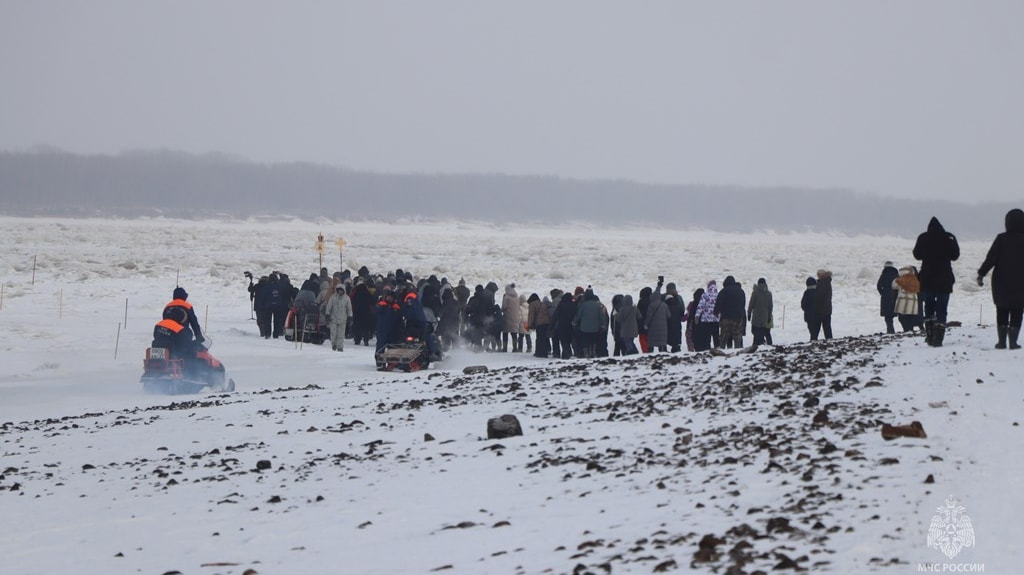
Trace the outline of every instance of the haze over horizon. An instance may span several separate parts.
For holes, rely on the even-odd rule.
[[[1009,1],[977,3],[913,0],[897,3],[821,3],[808,0],[721,3],[657,1],[639,5],[608,1],[520,2],[500,6],[465,1],[311,2],[284,5],[258,0],[156,2],[56,0],[44,3],[0,2],[0,111],[0,150],[22,150],[46,145],[81,154],[116,154],[133,149],[167,149],[195,153],[219,152],[258,163],[308,162],[383,173],[447,173],[537,175],[650,183],[846,189],[889,197],[973,202],[1018,200],[1024,170],[1015,153],[1024,147],[1024,78],[1024,37],[1016,32],[1024,5]]]

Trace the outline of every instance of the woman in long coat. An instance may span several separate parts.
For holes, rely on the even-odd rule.
[[[647,332],[647,341],[650,351],[667,351],[668,339],[668,327],[669,307],[663,300],[659,289],[651,294],[644,320],[644,327]]]
[[[993,298],[996,309],[996,318],[998,338],[997,349],[1005,349],[1008,335],[1010,349],[1019,349],[1018,339],[1024,313],[1024,210],[1012,209],[1005,216],[1005,232],[998,234],[994,240],[982,265],[978,271],[978,284],[982,286],[984,276],[993,269],[991,285]]]

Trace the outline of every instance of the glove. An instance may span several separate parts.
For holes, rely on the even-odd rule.
[[[977,279],[977,284],[979,287],[983,287],[984,285],[984,280],[982,276],[978,276]]]
[[[199,343],[203,343],[205,340],[205,338],[201,335],[195,339]]]

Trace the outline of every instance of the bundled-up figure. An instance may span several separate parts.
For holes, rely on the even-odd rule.
[[[996,307],[996,318],[998,338],[996,349],[1005,349],[1008,335],[1010,349],[1020,349],[1018,342],[1024,311],[1024,210],[1012,209],[1005,216],[1005,232],[998,234],[994,240],[978,273],[977,281],[979,286],[983,285],[983,279],[990,270],[994,270],[991,284],[993,300]]]
[[[335,293],[328,298],[324,307],[325,318],[330,331],[332,350],[343,351],[347,325],[353,314],[353,308],[351,300],[347,294],[343,283],[338,283],[335,288]]]
[[[380,353],[388,344],[397,342],[401,336],[402,328],[402,319],[401,306],[396,303],[394,294],[392,290],[385,290],[375,309],[376,325],[376,343],[375,352]]]
[[[662,283],[660,277],[656,288],[650,295],[643,322],[643,328],[646,332],[646,343],[650,352],[657,351],[663,352],[668,350],[669,312],[669,306],[664,300],[661,290]]]
[[[577,305],[572,293],[567,292],[562,294],[555,308],[552,320],[553,329],[552,336],[558,343],[562,359],[570,359],[573,355],[573,327],[572,322],[575,317]]]
[[[718,296],[717,282],[711,279],[707,284],[696,309],[697,323],[694,330],[694,343],[695,351],[705,351],[719,347],[719,316],[715,313],[715,309]]]
[[[948,304],[955,280],[951,262],[959,258],[960,250],[956,237],[945,230],[937,218],[932,217],[928,225],[927,231],[918,236],[913,252],[914,258],[923,261],[918,275],[921,286],[920,297],[924,302],[926,343],[934,347],[942,346],[946,328]]]
[[[917,276],[917,272],[914,266],[908,265],[901,267],[898,271],[898,277],[892,281],[892,288],[897,290],[897,296],[894,306],[894,310],[905,333],[911,331],[916,327],[923,330],[923,319],[922,304],[918,296],[920,289],[920,283]]]
[[[814,308],[814,297],[816,292],[817,280],[813,277],[808,277],[805,282],[805,290],[802,295],[801,302],[801,308],[803,312],[803,317],[808,329],[811,341],[816,340],[820,331],[820,324],[817,325],[818,329],[815,329],[816,322]]]
[[[551,351],[549,329],[551,322],[549,306],[534,292],[527,300],[528,307],[527,320],[527,327],[536,332],[536,338],[535,357],[547,358]]]
[[[521,329],[522,318],[519,303],[519,296],[515,289],[515,283],[506,285],[504,294],[502,300],[501,309],[504,323],[501,333],[501,346],[500,351],[507,352],[508,350],[509,337],[511,336],[513,348],[513,352],[520,352],[522,349],[523,341]]]
[[[188,366],[196,357],[195,345],[192,340],[191,333],[184,325],[187,321],[187,315],[183,310],[179,309],[165,314],[165,317],[155,325],[151,347],[168,349],[172,357],[184,359]]]
[[[599,339],[602,333],[606,333],[607,327],[607,321],[598,298],[591,289],[586,289],[581,302],[577,307],[573,322],[574,328],[578,329],[580,336],[581,356],[588,358],[598,357]]]
[[[639,314],[631,295],[627,294],[623,296],[617,311],[617,332],[614,334],[618,342],[620,348],[623,355],[630,355],[637,354],[638,350],[635,341],[638,335],[639,329]]]
[[[188,295],[185,289],[179,286],[174,289],[173,294],[173,299],[165,305],[162,315],[163,319],[173,319],[179,321],[183,327],[191,331],[187,334],[190,338],[194,335],[195,341],[201,344],[204,340],[198,320],[192,305],[187,301]],[[179,310],[184,312],[185,321],[180,321],[181,314],[180,315]]]
[[[813,322],[811,332],[811,340],[817,340],[820,331],[826,341],[833,338],[831,322],[832,310],[832,272],[824,269],[819,269],[816,274],[817,278],[816,285],[813,296]]]
[[[769,290],[765,278],[759,278],[752,291],[749,301],[747,312],[747,317],[750,322],[753,339],[753,345],[757,346],[762,344],[773,345],[771,331],[773,324],[773,299],[772,294]]]
[[[724,279],[722,289],[719,293],[714,308],[715,314],[719,316],[720,330],[720,337],[725,348],[739,348],[743,346],[742,339],[745,332],[746,310],[746,294],[731,274]]]
[[[898,290],[893,287],[893,283],[897,278],[899,273],[891,260],[884,263],[883,269],[876,284],[876,288],[880,298],[880,314],[883,318],[886,326],[886,333],[891,334],[895,333],[894,318],[896,316],[895,307]]]
[[[454,291],[450,289],[442,291],[442,304],[441,313],[438,319],[437,331],[443,350],[450,350],[456,343],[460,329],[460,306]]]

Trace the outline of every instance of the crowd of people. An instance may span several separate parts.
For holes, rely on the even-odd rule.
[[[553,289],[545,294],[519,294],[514,283],[505,284],[502,294],[494,281],[469,287],[463,278],[453,285],[447,278],[414,278],[410,272],[399,269],[385,274],[371,273],[364,265],[354,276],[347,270],[330,274],[325,267],[295,288],[286,274],[276,271],[251,283],[249,289],[261,336],[268,339],[282,336],[288,311],[302,307],[313,309],[330,328],[332,348],[342,352],[345,338],[364,346],[375,340],[377,350],[410,334],[428,341],[433,359],[459,345],[475,351],[531,353],[537,357],[584,358],[666,351],[674,352],[743,347],[748,328],[756,345],[772,344],[773,298],[765,277],[757,280],[749,295],[732,275],[694,291],[688,302],[678,293],[676,285],[659,276],[654,288],[643,287],[634,301],[632,294],[614,294],[607,306],[591,288]],[[897,267],[887,260],[876,285],[887,333],[895,333],[897,320],[904,331],[921,330],[930,346],[941,346],[945,336],[949,299],[955,281],[951,263],[961,255],[956,237],[933,217],[914,245],[912,256],[922,264]],[[1024,303],[1024,212],[1012,209],[1005,217],[1006,232],[998,235],[978,272],[977,284],[993,269],[992,291],[997,310],[998,348],[1017,349]],[[807,279],[801,305],[810,340],[832,339],[832,272],[822,268]]]

